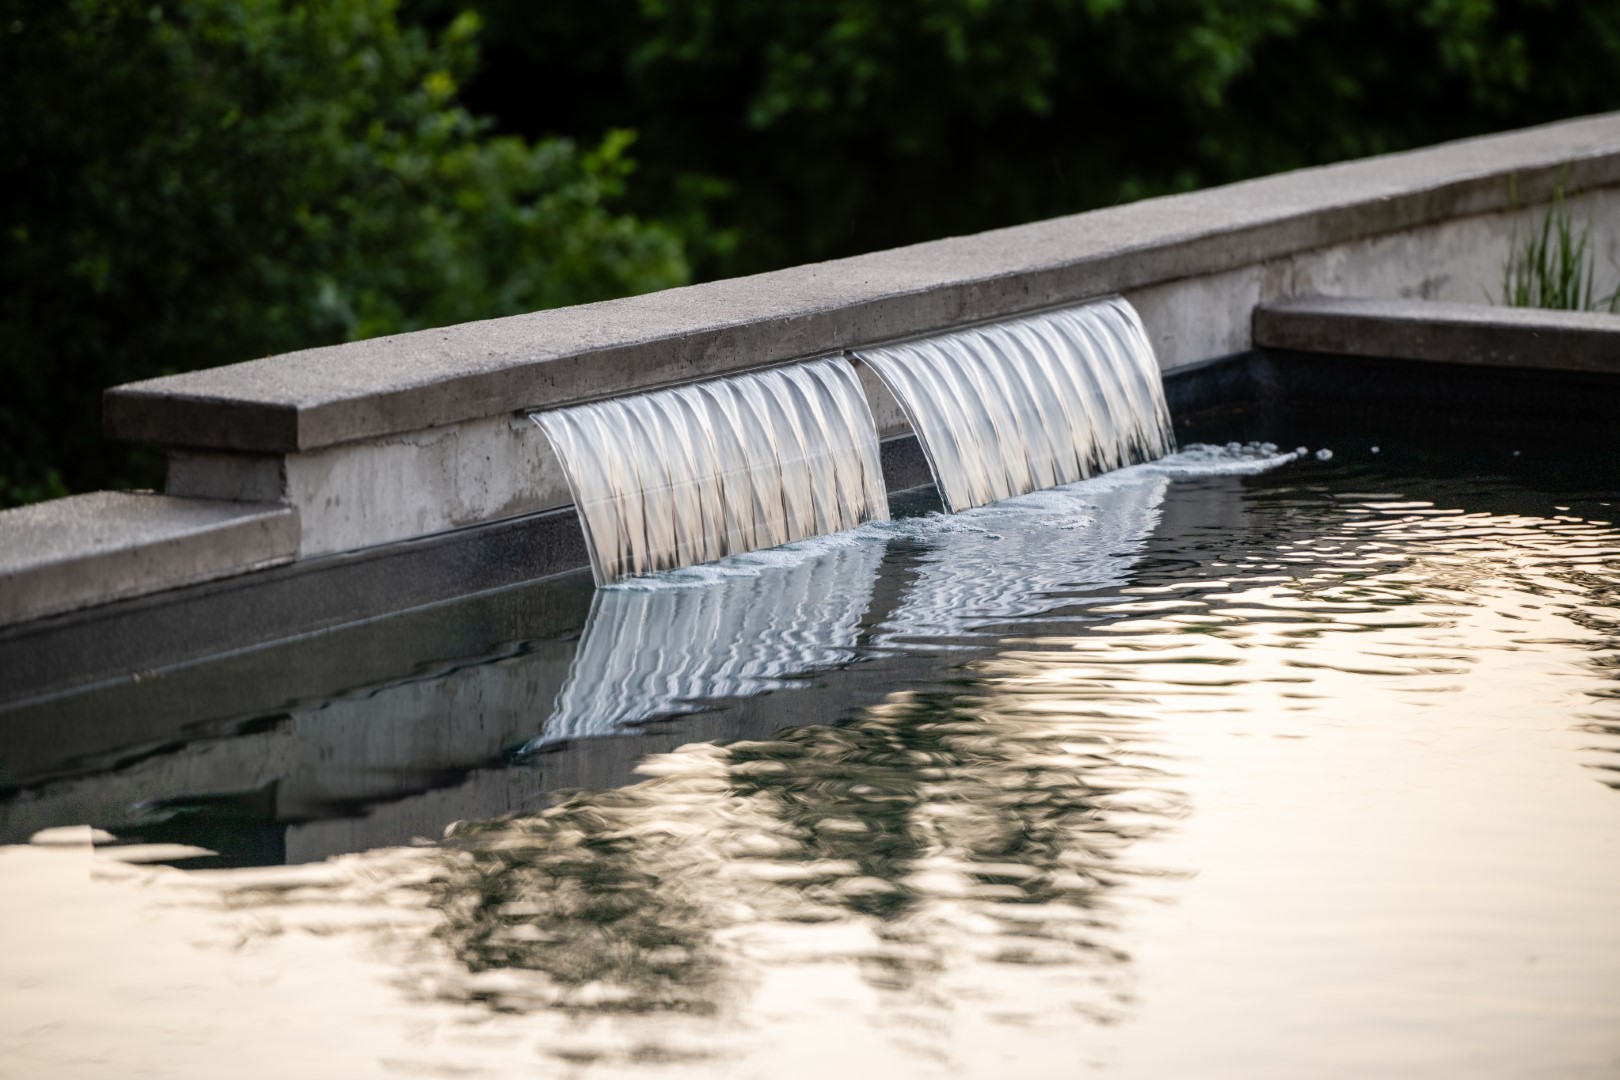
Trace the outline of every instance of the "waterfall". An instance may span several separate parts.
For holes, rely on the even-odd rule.
[[[1136,311],[1120,297],[1111,297],[1073,308],[1030,315],[888,346],[856,350],[856,356],[870,366],[900,402],[918,436],[947,509],[952,512],[1084,479],[1094,474],[1162,456],[1173,449],[1173,434],[1155,356]]]
[[[771,547],[889,517],[875,426],[853,366],[841,358],[827,358],[769,370],[533,414],[553,445],[565,471],[578,510],[597,583],[607,584],[629,576],[711,561],[730,554]]]

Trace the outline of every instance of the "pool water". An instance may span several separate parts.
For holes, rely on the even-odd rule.
[[[947,519],[907,495],[896,523],[592,595],[577,579],[544,583],[416,617],[484,627],[441,656],[395,652],[396,675],[300,699],[296,671],[320,641],[242,681],[242,710],[126,745],[36,752],[0,796],[0,982],[0,1073],[22,1076],[622,1076],[1615,1077],[1620,1066],[1620,465],[1600,454],[1336,442],[1328,459],[1249,447],[1203,451]],[[360,667],[391,631],[382,624],[331,640]]]

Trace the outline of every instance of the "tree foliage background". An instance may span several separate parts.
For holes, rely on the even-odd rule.
[[[153,478],[152,463],[99,441],[99,391],[117,382],[322,343],[617,295],[1024,221],[1294,167],[1620,107],[1620,6],[1561,0],[551,0],[0,0],[0,502]]]
[[[0,491],[13,502],[64,490],[154,480],[155,466],[99,439],[99,392],[117,382],[336,341],[585,301],[682,283],[689,273],[674,231],[626,213],[621,206],[631,171],[629,132],[608,127],[583,140],[499,135],[460,104],[460,86],[476,71],[479,18],[467,11],[428,29],[399,21],[392,0],[37,0],[0,0],[0,191],[4,191],[0,262]]]

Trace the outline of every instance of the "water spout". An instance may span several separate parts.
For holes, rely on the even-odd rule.
[[[945,504],[952,512],[1084,479],[1097,473],[1160,457],[1174,449],[1171,423],[1153,350],[1136,311],[1122,298],[1112,297],[1074,308],[1031,315],[890,346],[857,350],[856,357],[869,365],[896,396],[918,435]]]
[[[628,576],[681,567],[842,530],[889,517],[875,425],[854,369],[842,358],[827,358],[765,371],[534,414],[556,450],[574,495],[597,583],[608,584]]]

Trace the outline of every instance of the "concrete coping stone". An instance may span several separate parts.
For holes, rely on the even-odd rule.
[[[1302,297],[1258,305],[1253,314],[1253,336],[1257,347],[1353,356],[1562,371],[1620,373],[1620,315],[1614,314],[1408,300]]]
[[[173,446],[271,453],[296,452],[677,383],[1025,312],[1176,279],[1215,273],[1302,251],[1543,201],[1560,188],[1569,194],[1620,184],[1620,112],[1321,167],[973,235],[645,295],[320,348],[129,384],[106,392],[104,426],[110,438]]]
[[[0,626],[126,597],[186,585],[291,561],[298,552],[298,511],[286,506],[181,498],[155,494],[103,491],[34,504],[0,512]]]

